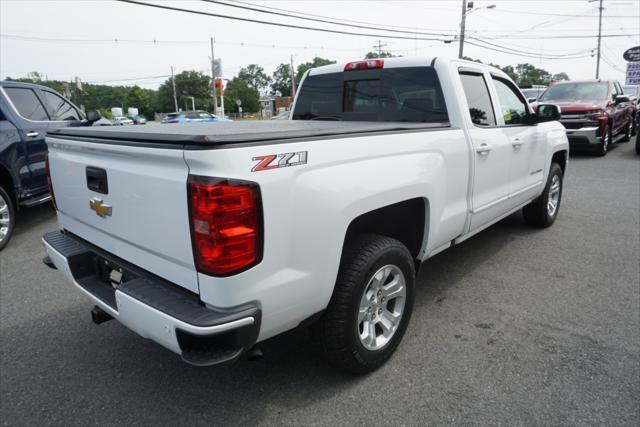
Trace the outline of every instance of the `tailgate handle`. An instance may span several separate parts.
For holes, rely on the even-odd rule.
[[[108,194],[108,187],[107,174],[105,169],[89,166],[87,166],[86,171],[87,187],[91,190],[103,194]]]

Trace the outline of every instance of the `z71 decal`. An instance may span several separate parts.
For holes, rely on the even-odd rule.
[[[307,163],[307,151],[300,151],[302,152],[283,153],[283,154],[259,156],[253,158],[252,160],[259,162],[252,168],[252,172],[262,171],[267,170],[286,167],[302,165]]]

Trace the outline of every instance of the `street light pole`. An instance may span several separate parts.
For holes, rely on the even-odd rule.
[[[218,116],[217,115],[218,111],[216,91],[215,88],[215,77],[216,79],[215,71],[215,67],[214,46],[214,40],[212,36],[210,40],[211,44],[211,69],[213,89],[212,94],[213,94],[214,108],[214,115]]]
[[[178,105],[177,100],[175,83],[174,70],[173,66],[171,66],[172,85],[173,93],[174,104],[175,112],[178,112]]]
[[[467,8],[467,0],[462,0],[462,12],[460,28],[459,51],[458,58],[461,59],[463,58],[464,41],[465,33],[466,14]]]
[[[601,42],[602,22],[603,4],[603,0],[599,0],[599,21],[598,34],[597,53],[596,76],[595,78],[598,79],[599,77],[600,64],[601,54]]]

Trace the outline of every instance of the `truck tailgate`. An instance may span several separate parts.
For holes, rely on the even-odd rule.
[[[183,158],[183,150],[174,148],[154,148],[144,144],[132,145],[104,144],[52,137],[48,137],[50,173],[57,207],[59,223],[62,228],[113,254],[178,285],[197,293],[198,285],[191,243],[187,190],[188,168]]]

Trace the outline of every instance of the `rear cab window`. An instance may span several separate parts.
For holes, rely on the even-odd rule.
[[[484,76],[480,73],[461,71],[460,77],[464,90],[469,110],[470,117],[473,124],[480,127],[496,127],[496,119],[490,94]]]
[[[44,107],[33,90],[29,88],[5,87],[4,90],[13,105],[21,117],[28,120],[35,121],[48,121],[49,118]]]
[[[293,114],[293,120],[326,120],[394,122],[439,123],[448,126],[448,115],[440,84],[435,70],[431,67],[413,67],[370,69],[311,75],[305,79],[298,96]]]

